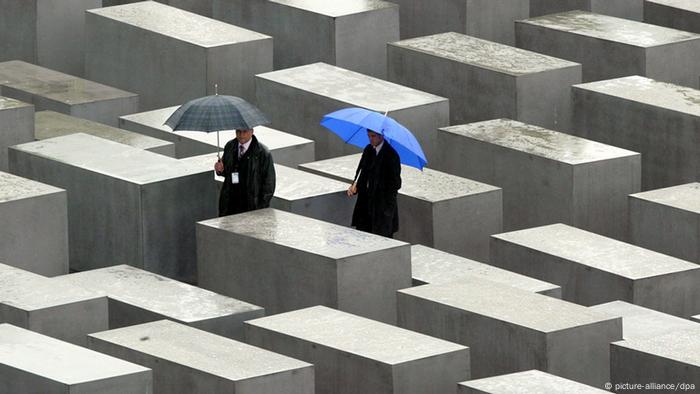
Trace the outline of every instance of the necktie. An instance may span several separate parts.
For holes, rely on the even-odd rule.
[[[238,157],[241,158],[243,155],[245,151],[245,147],[243,145],[239,145],[239,153]]]

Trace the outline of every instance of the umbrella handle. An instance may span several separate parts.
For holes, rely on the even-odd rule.
[[[217,130],[217,159],[220,160],[220,145],[219,134],[219,130]]]

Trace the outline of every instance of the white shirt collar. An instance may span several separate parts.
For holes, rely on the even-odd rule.
[[[252,141],[252,138],[245,142],[247,143],[241,144],[239,142],[239,152],[240,150],[240,146],[242,146],[244,147],[243,151],[243,155],[247,151]]]
[[[378,154],[382,148],[384,144],[384,142],[383,140],[380,144],[375,147],[374,147],[376,155],[377,154]]]

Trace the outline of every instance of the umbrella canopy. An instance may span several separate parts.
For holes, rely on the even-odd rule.
[[[347,108],[325,115],[320,124],[336,134],[346,142],[362,148],[369,144],[369,139],[366,132],[369,129],[383,135],[398,153],[402,164],[422,169],[427,163],[425,155],[420,145],[412,133],[402,125],[390,117],[376,112],[361,108]]]
[[[182,105],[168,118],[164,124],[170,127],[173,131],[182,130],[209,132],[224,130],[243,129],[252,129],[253,127],[270,123],[269,119],[256,107],[239,97],[223,95],[213,95],[192,100]]]

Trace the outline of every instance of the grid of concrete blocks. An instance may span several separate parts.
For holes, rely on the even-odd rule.
[[[2,0],[0,10],[0,393],[204,393],[291,394],[594,393],[699,392],[700,381],[700,2],[689,0],[519,0],[515,1],[417,0]],[[388,114],[412,131],[429,159],[423,171],[402,165],[402,186],[398,196],[400,228],[393,239],[358,231],[349,225],[355,201],[345,194],[354,177],[360,151],[319,126],[325,113],[354,106]],[[277,177],[271,208],[217,218],[217,199],[221,184],[212,171],[218,152],[235,133],[174,132],[162,123],[185,101],[215,93],[239,96],[260,107],[272,121],[254,133],[273,155]]]

